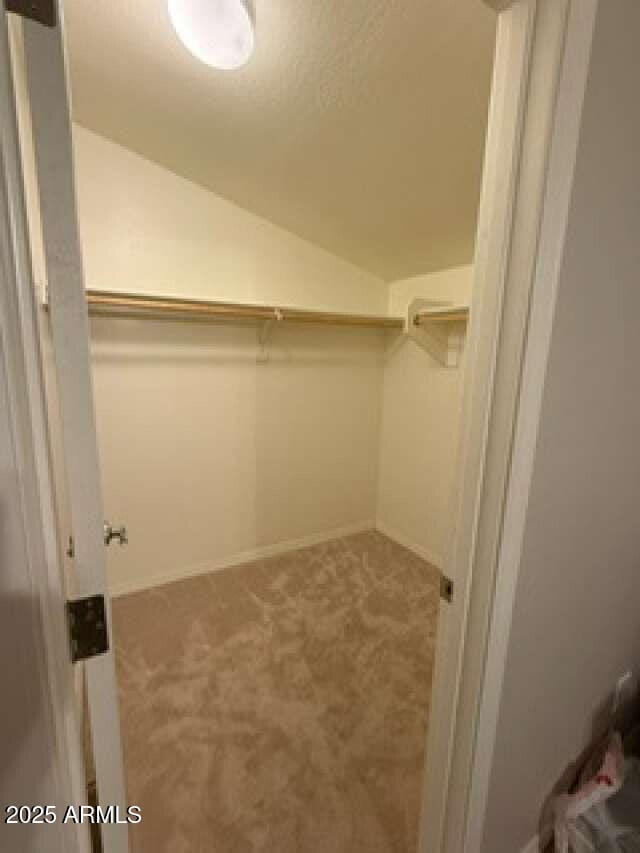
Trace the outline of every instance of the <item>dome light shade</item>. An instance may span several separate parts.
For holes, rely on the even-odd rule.
[[[170,19],[177,34],[189,51],[201,61],[210,66],[225,70],[232,70],[240,67],[248,61],[254,49],[254,31],[253,8],[250,0],[169,0],[168,4]]]

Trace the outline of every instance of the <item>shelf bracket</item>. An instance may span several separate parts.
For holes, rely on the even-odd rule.
[[[412,340],[426,351],[443,367],[458,367],[463,348],[466,328],[466,316],[468,309],[464,306],[456,306],[450,303],[421,299],[416,299],[409,305],[407,328],[407,334]],[[432,317],[428,316],[432,311]]]
[[[274,316],[264,321],[261,326],[258,335],[259,348],[257,358],[257,363],[264,364],[268,363],[269,359],[269,354],[267,350],[268,343],[274,328],[275,324],[281,322],[283,318],[282,312],[278,308],[274,308]]]

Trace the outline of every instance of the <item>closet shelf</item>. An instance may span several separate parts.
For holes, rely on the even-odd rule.
[[[115,292],[90,289],[86,293],[88,309],[91,314],[130,317],[185,320],[208,322],[234,321],[287,322],[298,324],[317,324],[402,330],[405,324],[404,319],[399,317],[340,313],[272,306],[243,304]]]

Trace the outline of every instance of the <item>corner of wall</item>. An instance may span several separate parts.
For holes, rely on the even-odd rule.
[[[439,568],[443,566],[450,526],[449,521],[462,387],[462,371],[457,368],[441,368],[406,338],[401,345],[388,351],[383,372],[376,517],[378,529]],[[464,265],[389,283],[389,314],[405,315],[412,300],[419,297],[466,304],[470,302],[473,279],[473,265]]]

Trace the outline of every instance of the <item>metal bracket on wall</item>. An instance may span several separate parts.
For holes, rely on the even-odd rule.
[[[38,22],[49,27],[55,27],[57,22],[55,0],[5,0],[5,7],[8,12],[12,12],[24,17]]]
[[[282,313],[279,308],[275,308],[273,317],[264,321],[259,331],[258,336],[259,349],[256,360],[258,364],[266,364],[269,360],[269,354],[267,348],[269,340],[275,324],[282,322],[283,318]]]
[[[423,299],[416,299],[410,304],[408,312],[407,334],[413,341],[429,353],[432,358],[443,367],[450,368],[458,366],[463,348],[469,309],[468,305],[460,305]]]

